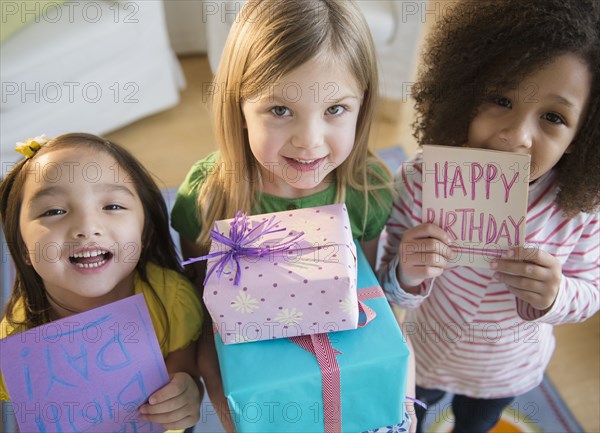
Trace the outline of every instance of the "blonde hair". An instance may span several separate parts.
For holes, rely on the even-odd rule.
[[[209,232],[216,220],[233,217],[238,209],[251,214],[253,202],[262,185],[258,164],[250,149],[244,125],[241,103],[245,99],[258,94],[307,61],[323,55],[331,55],[347,68],[364,92],[363,100],[357,122],[355,144],[348,158],[335,170],[337,183],[335,202],[344,202],[347,186],[363,192],[367,204],[369,191],[389,188],[389,172],[382,162],[368,149],[368,139],[377,95],[378,79],[374,46],[367,23],[355,2],[347,0],[287,0],[283,1],[251,0],[244,5],[230,31],[213,83],[215,90],[212,101],[213,125],[219,149],[219,158],[199,191],[198,198],[202,229],[196,243],[207,250],[210,242]],[[367,211],[362,225],[366,225]]]

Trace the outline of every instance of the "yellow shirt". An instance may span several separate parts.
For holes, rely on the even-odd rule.
[[[148,279],[166,311],[169,322],[169,332],[166,336],[167,324],[157,299],[151,292],[149,285],[141,280],[137,273],[134,281],[135,295],[143,292],[163,356],[183,348],[199,338],[202,326],[203,315],[202,308],[194,287],[186,278],[174,271],[162,268],[150,262],[147,267]],[[11,326],[4,317],[0,323],[0,340],[27,329],[23,326]],[[22,299],[14,307],[14,318],[18,321],[23,321],[25,313]],[[8,401],[9,397],[1,373],[0,374],[0,400]]]

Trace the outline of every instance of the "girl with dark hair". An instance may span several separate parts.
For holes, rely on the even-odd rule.
[[[420,154],[402,167],[395,181],[395,203],[387,228],[389,233],[379,277],[389,298],[407,310],[405,321],[420,332],[411,336],[416,360],[417,398],[433,405],[448,391],[454,394],[452,406],[455,417],[454,432],[483,432],[491,430],[514,397],[539,385],[554,348],[553,325],[586,320],[599,310],[599,271],[600,131],[600,3],[595,0],[489,0],[457,2],[454,8],[441,19],[428,44],[415,88],[417,117],[415,134],[420,143],[470,147],[529,154],[531,158],[525,247],[514,248],[490,263],[490,269],[453,265],[450,235],[440,228],[422,221],[422,158]],[[417,406],[417,416],[422,421],[425,411]]]
[[[151,395],[148,403],[141,406],[140,411],[145,420],[161,424],[166,429],[193,427],[199,418],[200,392],[195,353],[202,322],[202,310],[195,289],[182,273],[169,230],[167,209],[160,191],[149,174],[133,156],[120,146],[96,136],[78,133],[62,135],[50,140],[40,137],[28,140],[16,149],[26,156],[9,172],[0,185],[0,214],[9,249],[16,268],[16,278],[5,316],[0,325],[0,338],[120,300],[139,293],[144,295],[171,380],[168,384]],[[9,400],[3,380],[0,375],[0,399]]]

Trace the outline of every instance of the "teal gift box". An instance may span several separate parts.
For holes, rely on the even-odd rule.
[[[264,433],[273,432],[308,433],[325,432],[324,422],[321,372],[316,356],[303,349],[288,339],[269,340],[236,345],[223,345],[220,336],[214,335],[224,387],[237,433]],[[376,317],[364,327],[354,330],[328,333],[332,347],[340,352],[336,357],[340,369],[341,419],[342,431],[355,433],[401,423],[404,415],[404,404],[408,366],[409,349],[386,299],[382,297],[363,301],[366,305],[376,312]],[[357,245],[358,285],[359,291],[379,284],[362,251]]]

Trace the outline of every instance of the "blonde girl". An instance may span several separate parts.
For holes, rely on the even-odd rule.
[[[244,5],[229,34],[213,84],[213,123],[219,150],[194,165],[179,190],[172,214],[172,225],[180,233],[183,256],[195,257],[206,253],[210,244],[209,232],[216,220],[233,217],[239,209],[252,214],[345,202],[350,214],[353,236],[358,239],[372,266],[375,262],[377,242],[391,208],[390,174],[384,165],[368,148],[368,140],[378,87],[375,53],[368,27],[356,4],[348,0],[254,1]],[[201,338],[199,358],[200,367],[208,392],[228,431],[234,430],[228,418],[212,337]],[[199,265],[195,280],[201,291],[204,269]]]

